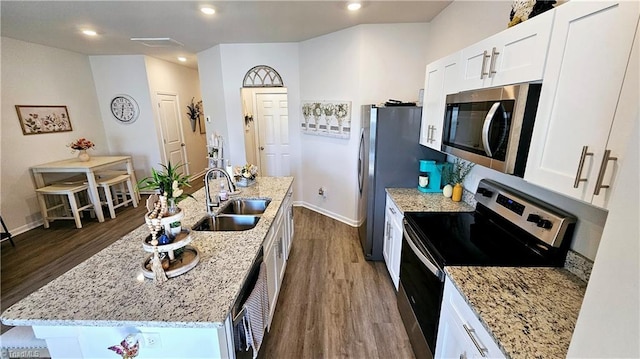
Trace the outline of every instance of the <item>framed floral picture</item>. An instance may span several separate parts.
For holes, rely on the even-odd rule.
[[[47,133],[72,131],[72,127],[66,106],[30,105],[15,105],[22,131],[24,135],[40,134]]]

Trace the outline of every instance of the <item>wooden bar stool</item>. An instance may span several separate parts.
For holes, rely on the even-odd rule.
[[[138,205],[137,198],[134,191],[133,184],[131,180],[131,176],[127,174],[117,174],[113,176],[100,176],[96,179],[98,187],[103,189],[105,201],[109,209],[110,215],[112,219],[116,219],[115,209],[124,206],[126,206],[131,203],[135,208]],[[121,195],[122,200],[118,199]]]
[[[85,192],[86,194],[86,199],[90,197],[88,193],[88,185],[84,184],[53,184],[51,185],[36,189],[38,200],[39,202],[44,223],[44,228],[49,228],[49,221],[57,219],[74,219],[77,228],[82,228],[82,225],[80,217],[80,212],[84,210],[93,208],[93,204],[90,202],[79,207],[76,195]],[[66,200],[63,198],[61,203],[48,207],[45,196],[66,196]],[[50,216],[49,212],[63,207],[66,214],[70,214],[70,216]]]

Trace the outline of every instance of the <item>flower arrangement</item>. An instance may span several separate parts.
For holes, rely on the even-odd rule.
[[[234,168],[234,176],[236,177],[240,177],[245,178],[251,180],[255,179],[256,176],[258,172],[258,167],[254,165],[250,164],[246,164],[243,166],[238,166]]]
[[[70,144],[66,146],[69,147],[73,150],[86,150],[91,149],[95,147],[95,144],[91,141],[87,139],[83,138],[80,138],[76,140],[70,143]]]
[[[182,187],[191,187],[190,182],[190,176],[182,174],[179,170],[185,164],[179,164],[173,167],[170,161],[167,166],[161,164],[163,171],[158,171],[152,168],[152,176],[145,178],[138,182],[138,189],[141,190],[153,189],[158,190],[159,194],[164,196],[170,199],[174,199],[176,203],[187,197],[193,198],[193,196],[189,194],[185,194]]]
[[[453,185],[458,184],[462,184],[464,180],[471,170],[475,165],[475,163],[469,162],[456,158],[454,162],[444,167],[442,176],[445,184],[449,184]]]
[[[202,113],[202,100],[201,100],[196,103],[194,102],[195,98],[192,98],[191,103],[187,106],[189,119],[194,120],[194,121],[198,119]]]

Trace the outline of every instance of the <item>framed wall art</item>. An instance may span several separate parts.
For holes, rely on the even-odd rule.
[[[15,105],[22,131],[24,135],[41,134],[48,133],[73,131],[66,106],[32,105]]]
[[[351,133],[351,101],[302,101],[302,112],[303,118],[301,124],[301,129],[303,133],[314,135],[343,138],[348,139]]]

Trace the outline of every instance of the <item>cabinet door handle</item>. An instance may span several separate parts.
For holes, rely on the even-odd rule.
[[[611,186],[607,185],[602,184],[606,170],[608,162],[611,161],[617,161],[617,157],[614,157],[610,156],[611,150],[606,150],[604,153],[603,159],[600,168],[598,176],[596,182],[595,190],[594,191],[594,195],[599,195],[602,188],[608,188]]]
[[[486,352],[488,352],[488,349],[481,346],[477,339],[476,339],[474,334],[475,330],[471,328],[469,328],[466,324],[463,324],[464,331],[465,330],[475,346],[480,353],[482,357],[486,357],[485,351]]]
[[[501,53],[496,51],[496,47],[493,47],[491,56],[489,76],[490,77],[498,72],[496,71],[495,70],[496,60],[497,56]]]
[[[395,209],[392,207],[388,208],[390,209],[391,213],[395,215],[396,213]]]
[[[588,178],[581,178],[585,160],[587,156],[593,156],[593,152],[588,152],[588,146],[583,146],[579,162],[579,164],[574,183],[573,187],[578,188],[580,182],[586,182]]]
[[[480,79],[483,79],[485,75],[487,75],[490,73],[485,72],[485,69],[487,58],[491,57],[490,56],[486,50],[483,53],[483,59],[481,68],[481,72]]]

